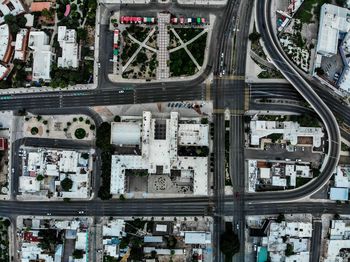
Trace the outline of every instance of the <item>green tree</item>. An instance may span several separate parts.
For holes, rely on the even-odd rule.
[[[81,156],[83,159],[88,159],[89,158],[89,154],[87,153],[82,153]]]
[[[280,222],[285,221],[285,217],[284,214],[280,213],[277,218],[276,221],[278,223],[282,223]]]
[[[126,200],[125,196],[122,194],[119,196],[120,201],[121,200]]]
[[[249,34],[249,37],[248,37],[250,41],[254,42],[260,39],[261,35],[257,32],[251,32],[253,33]]]
[[[42,181],[44,178],[44,176],[40,174],[36,177],[37,182],[38,181]]]
[[[78,40],[86,41],[85,40],[87,39],[88,33],[86,29],[84,28],[78,28],[77,31],[77,36]]]
[[[73,255],[72,253],[74,259],[79,259],[83,258],[84,252],[83,250],[77,249],[73,251]]]
[[[202,118],[201,120],[201,124],[208,124],[208,118]]]
[[[288,257],[294,254],[294,250],[293,245],[292,245],[288,243],[286,248],[285,255]]]
[[[121,121],[121,117],[118,115],[117,114],[114,118],[114,122],[120,122]]]
[[[68,191],[72,188],[73,182],[70,178],[67,177],[61,181],[61,186],[63,190],[64,191]]]
[[[104,122],[97,128],[96,141],[96,146],[101,149],[107,151],[111,150],[110,138],[111,126],[108,122]]]
[[[240,243],[237,235],[232,232],[226,231],[221,235],[220,242],[220,249],[223,254],[229,257],[231,257],[238,252],[239,252],[240,247]]]

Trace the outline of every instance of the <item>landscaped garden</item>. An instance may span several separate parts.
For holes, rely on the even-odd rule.
[[[170,72],[172,77],[185,76],[193,75],[195,74],[197,70],[196,66],[187,53],[184,48],[183,48],[171,53],[170,54]]]
[[[123,78],[146,79],[154,79],[156,76],[157,57],[156,54],[147,49],[143,48],[142,48],[133,61],[129,66],[123,73]]]
[[[123,43],[123,47],[121,55],[122,63],[123,67],[125,65],[132,56],[137,50],[139,46],[139,45],[131,40],[128,36],[124,34],[125,30],[123,33],[123,39],[124,39]]]
[[[10,261],[9,252],[9,234],[8,229],[11,224],[9,220],[5,218],[0,217],[0,260],[1,262],[5,262]]]
[[[125,32],[129,33],[132,36],[139,41],[142,42],[145,40],[151,29],[149,28],[151,27],[140,26],[132,24],[131,26],[127,27]]]
[[[193,42],[187,46],[188,49],[196,60],[199,65],[202,65],[204,60],[206,44],[207,37],[207,33],[205,33]]]

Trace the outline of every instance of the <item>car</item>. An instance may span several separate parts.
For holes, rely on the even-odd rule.
[[[124,90],[121,90],[117,93],[124,93]]]
[[[224,56],[224,53],[221,53],[221,58],[225,57]]]
[[[236,229],[239,230],[239,223],[236,224]]]
[[[50,216],[51,216],[51,213],[48,213],[45,215]]]
[[[82,214],[86,213],[82,210],[77,212],[79,213],[77,214]]]
[[[98,68],[101,68],[101,64],[99,62],[98,64]]]
[[[306,150],[304,149],[306,148],[302,147],[302,151]]]
[[[223,75],[225,75],[225,68],[222,72]]]

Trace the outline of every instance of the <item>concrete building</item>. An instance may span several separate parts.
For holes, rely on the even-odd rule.
[[[4,23],[5,21],[5,16],[11,14],[14,16],[16,16],[25,12],[24,6],[20,0],[5,0],[0,3],[0,23]]]
[[[14,59],[23,60],[21,61],[25,60],[26,55],[26,51],[28,42],[28,29],[20,29],[20,30],[16,37],[15,50]]]
[[[44,81],[50,81],[51,79],[50,75],[52,60],[53,62],[53,53],[51,52],[51,48],[49,44],[49,37],[45,32],[41,31],[30,31],[29,38],[28,47],[32,50],[33,54],[33,65],[32,80],[35,81],[43,80]]]
[[[346,8],[341,7],[329,4],[324,4],[321,8],[320,20],[318,37],[317,50],[316,48],[317,53],[314,67],[317,68],[321,67],[323,57],[331,57],[339,54],[343,64],[343,69],[338,80],[336,81],[336,85],[343,90],[350,93],[350,60],[348,56],[350,49],[350,33],[349,35],[350,27],[350,11]]]
[[[284,187],[288,186],[292,187],[296,187],[298,177],[305,178],[312,178],[313,174],[310,168],[310,163],[305,162],[301,163],[297,161],[296,162],[286,161],[266,161],[249,159],[247,160],[248,164],[248,171],[247,169],[249,180],[249,192],[255,192],[256,188],[260,185],[270,185],[278,187]]]
[[[126,193],[126,170],[146,170],[149,174],[168,175],[175,170],[179,173],[178,183],[193,183],[193,195],[207,195],[208,189],[208,161],[207,157],[178,156],[178,146],[184,143],[187,145],[198,145],[209,146],[208,131],[208,125],[196,124],[191,125],[186,123],[185,125],[179,124],[179,116],[177,112],[171,112],[170,119],[152,119],[151,112],[144,112],[142,119],[136,120],[134,117],[130,122],[112,123],[111,138],[113,144],[124,145],[136,145],[141,147],[141,155],[112,155],[111,185],[111,194],[122,194]]]
[[[332,220],[331,225],[329,231],[329,239],[326,243],[325,252],[324,262],[343,261],[348,261],[344,258],[350,256],[349,251],[346,251],[350,249],[350,220]]]
[[[290,222],[282,221],[281,223],[271,222],[267,237],[262,237],[262,248],[266,247],[269,254],[270,259],[272,262],[283,261],[293,262],[295,261],[308,262],[310,258],[310,241],[312,234],[312,224],[303,222]],[[294,255],[287,257],[285,256],[285,252],[287,248],[287,245],[292,245],[293,249]]]
[[[316,147],[320,147],[322,139],[324,135],[322,128],[308,127],[302,127],[296,122],[286,121],[284,122],[268,121],[252,120],[250,123],[250,137],[251,139],[250,144],[256,146],[260,145],[260,139],[272,134],[282,134],[282,140],[290,141],[291,145],[295,145],[299,144],[298,138],[303,137],[307,137],[312,138],[312,146]]]
[[[30,150],[27,155],[26,160],[24,160],[23,173],[19,178],[19,192],[40,196],[44,196],[51,192],[52,192],[54,197],[61,198],[88,198],[90,194],[90,168],[91,162],[89,162],[90,157],[87,152],[88,159],[84,159],[82,152],[63,150]],[[61,183],[67,176],[72,182],[72,188],[68,191],[62,190]]]
[[[329,196],[330,194],[330,199],[333,200],[345,201],[349,199],[350,178],[350,166],[346,165],[338,165],[335,171],[334,178],[334,187],[331,187],[330,189]]]
[[[4,79],[10,73],[10,69],[8,65],[7,64],[10,60],[11,57],[13,53],[13,48],[11,45],[12,38],[10,33],[9,30],[9,26],[6,24],[0,26],[0,80]]]
[[[58,37],[57,39],[62,49],[62,56],[58,58],[57,63],[58,67],[67,68],[78,68],[79,64],[79,63],[78,54],[79,56],[78,48],[76,32],[76,30],[72,29],[67,29],[66,26],[59,26],[58,29]]]

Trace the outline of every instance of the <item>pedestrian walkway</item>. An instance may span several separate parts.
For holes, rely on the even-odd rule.
[[[156,75],[158,80],[162,79],[166,79],[169,78],[170,74],[170,70],[168,66],[169,54],[168,50],[169,42],[169,36],[167,28],[167,24],[171,23],[170,22],[170,14],[160,13],[158,13],[158,22],[159,34],[157,39],[157,43],[159,48],[159,50],[157,53],[158,66],[156,71]]]

